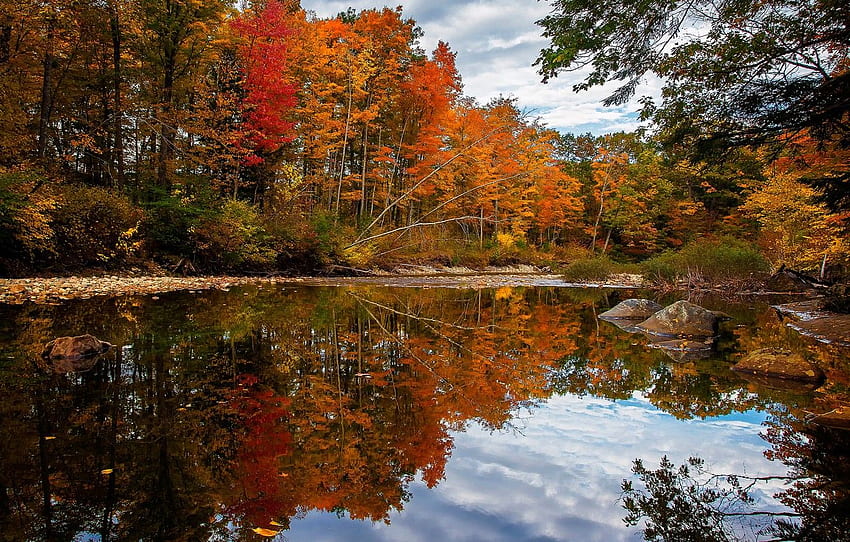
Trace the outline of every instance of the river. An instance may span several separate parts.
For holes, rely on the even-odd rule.
[[[677,359],[596,316],[624,298],[647,294],[666,304],[683,297],[627,290],[549,286],[494,286],[490,283],[389,285],[391,280],[346,285],[252,284],[221,290],[71,300],[54,304],[0,305],[0,486],[0,540],[174,540],[637,541],[660,526],[671,541],[692,529],[708,540],[847,540],[850,431],[817,423],[817,416],[846,404],[850,364],[846,347],[820,344],[785,327],[765,297],[732,301],[708,297],[692,300],[729,315],[712,350],[700,358]],[[768,346],[799,351],[825,369],[828,381],[818,388],[746,380],[729,367],[747,353]],[[54,337],[90,333],[116,346],[86,372],[54,373],[39,357],[43,345]],[[687,514],[666,514],[663,499],[688,504]],[[662,480],[664,492],[645,489]],[[702,460],[682,470],[692,456]]]

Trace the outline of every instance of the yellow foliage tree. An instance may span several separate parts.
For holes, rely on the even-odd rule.
[[[806,271],[823,270],[828,262],[847,257],[850,245],[841,230],[841,217],[831,211],[822,203],[817,200],[818,192],[800,179],[810,171],[811,165],[797,157],[793,160],[785,156],[770,164],[766,173],[766,182],[751,193],[741,209],[745,215],[756,220],[761,228],[760,243],[772,265],[777,268],[783,265]]]

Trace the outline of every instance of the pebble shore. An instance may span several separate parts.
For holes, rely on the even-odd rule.
[[[100,296],[149,295],[175,291],[228,290],[232,287],[245,285],[284,284],[294,284],[310,286],[330,286],[369,285],[402,287],[489,288],[530,286],[566,286],[636,288],[643,286],[642,277],[632,275],[611,277],[603,283],[591,283],[579,284],[565,282],[560,275],[542,272],[527,272],[525,268],[488,269],[480,272],[464,268],[462,273],[456,268],[436,269],[428,268],[433,274],[426,274],[421,270],[400,269],[395,272],[376,272],[370,276],[348,277],[287,277],[283,276],[261,277],[230,276],[184,277],[151,275],[129,276],[109,275],[42,278],[0,279],[0,304],[22,304],[28,302],[39,304],[54,304],[74,299],[84,299]]]
[[[226,290],[233,286],[270,281],[266,278],[218,276],[214,277],[185,277],[151,276],[127,277],[112,275],[92,277],[74,277],[10,279],[0,279],[0,303],[13,304],[21,304],[28,301],[39,304],[54,303],[74,299],[84,299],[98,296],[147,295],[182,290],[200,290],[215,289]]]

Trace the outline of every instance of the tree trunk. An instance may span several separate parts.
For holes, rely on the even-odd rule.
[[[11,32],[12,28],[11,25],[0,25],[0,64],[9,62],[11,54]]]
[[[159,130],[159,151],[157,165],[157,180],[160,187],[165,189],[169,188],[169,164],[173,155],[173,137],[171,125],[173,121],[170,117],[172,109],[174,80],[176,61],[172,49],[167,52],[162,93],[162,103],[160,107]]]
[[[353,94],[353,82],[350,75],[349,77],[348,94],[348,99],[346,119],[340,164],[340,167],[338,183],[336,194],[335,213],[335,222],[339,220],[341,193],[345,169],[345,161],[352,108]]]
[[[122,75],[121,52],[122,45],[119,14],[117,0],[109,3],[110,13],[110,31],[112,40],[113,56],[113,148],[112,156],[113,166],[113,182],[116,187],[123,188],[124,184],[124,147],[122,122],[123,118],[121,84]]]
[[[53,104],[53,96],[51,91],[55,59],[53,53],[53,45],[55,37],[55,22],[52,16],[48,19],[47,26],[45,53],[43,59],[43,73],[37,147],[37,154],[40,159],[46,158],[47,142],[47,131],[50,120]]]

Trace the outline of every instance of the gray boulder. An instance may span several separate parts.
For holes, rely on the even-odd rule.
[[[653,335],[669,337],[710,337],[716,334],[719,317],[715,313],[697,305],[681,300],[657,312],[636,326],[640,330]]]
[[[646,299],[626,299],[612,308],[600,314],[599,318],[605,320],[644,320],[664,308],[654,301]]]

